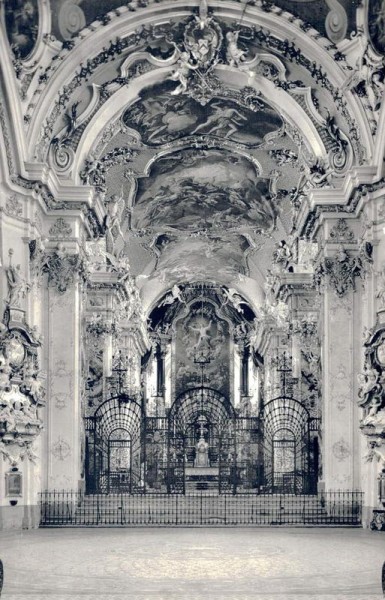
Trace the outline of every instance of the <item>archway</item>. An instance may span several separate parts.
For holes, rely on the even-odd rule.
[[[273,399],[264,406],[264,480],[266,489],[274,493],[298,494],[311,493],[315,491],[317,473],[314,472],[314,465],[319,463],[311,455],[310,426],[310,416],[305,406],[295,399],[283,396]]]
[[[140,484],[142,457],[141,436],[142,414],[141,407],[134,401],[124,396],[119,396],[110,399],[100,405],[93,418],[87,419],[86,474],[86,492],[91,493],[105,493],[132,492]]]

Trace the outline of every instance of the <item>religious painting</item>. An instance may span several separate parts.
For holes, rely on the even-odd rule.
[[[279,130],[283,126],[283,121],[275,111],[262,101],[258,100],[258,107],[254,110],[241,106],[237,103],[228,99],[213,98],[204,107],[191,97],[170,95],[174,84],[166,82],[143,91],[139,100],[124,113],[123,120],[127,126],[137,130],[141,134],[143,142],[151,146],[159,146],[191,135],[208,135],[244,144],[251,147],[257,147],[262,143],[267,135]]]
[[[228,323],[217,316],[213,304],[204,301],[193,304],[187,317],[183,320],[177,322],[176,333],[175,356],[176,360],[175,369],[176,383],[175,387],[177,396],[189,389],[196,388],[202,386],[214,389],[228,398],[230,390],[229,372],[230,368],[230,340]]]
[[[132,214],[132,229],[154,228],[161,230],[195,231],[252,228],[262,232],[270,232],[275,228],[276,212],[269,194],[269,179],[259,177],[255,165],[245,157],[225,150],[187,149],[162,157],[154,163],[149,177],[138,180],[138,190],[135,204]]]
[[[368,7],[368,24],[371,41],[376,51],[380,53],[385,53],[385,0],[369,0]]]
[[[170,281],[210,279],[212,281],[220,280],[230,282],[240,274],[245,274],[246,268],[244,253],[249,246],[244,237],[238,235],[231,234],[222,236],[204,236],[176,238],[163,247],[161,254],[158,260],[156,269],[160,277]]]
[[[4,5],[4,15],[8,38],[11,47],[16,58],[23,59],[27,58],[33,49],[37,38],[39,26],[38,5],[36,0],[5,0]]]

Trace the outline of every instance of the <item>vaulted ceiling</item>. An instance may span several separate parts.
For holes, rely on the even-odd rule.
[[[20,170],[25,180],[42,180],[52,194],[46,202],[48,210],[67,210],[84,201],[91,236],[105,238],[112,268],[125,257],[148,305],[176,283],[205,280],[235,288],[257,304],[263,299],[263,284],[278,243],[308,236],[318,203],[338,206],[339,198],[359,170],[374,166],[373,177],[382,167],[377,132],[383,116],[379,87],[368,81],[358,61],[366,53],[366,64],[382,65],[383,38],[378,23],[378,3],[369,1],[365,6],[351,0],[277,0],[275,5],[265,0],[238,1],[212,0],[133,0],[120,8],[116,0],[51,1],[50,10],[39,0],[15,3],[5,0],[2,14],[8,33],[1,42],[11,60],[2,66],[6,101],[12,113],[14,137],[18,143]],[[372,17],[371,31],[366,26],[368,15]],[[365,49],[365,39],[372,41],[369,50]]]

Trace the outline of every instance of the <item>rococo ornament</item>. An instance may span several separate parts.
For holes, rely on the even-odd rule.
[[[81,276],[86,277],[86,270],[85,259],[79,254],[70,254],[66,249],[62,243],[59,243],[55,251],[51,254],[46,254],[44,260],[42,267],[42,272],[48,274],[48,281],[49,285],[53,286],[59,294],[63,294],[74,284],[76,277]]]
[[[314,282],[319,289],[323,280],[328,277],[330,284],[339,298],[343,297],[348,291],[355,291],[355,277],[363,277],[364,273],[364,266],[362,258],[358,255],[353,257],[349,255],[343,245],[340,246],[334,257],[324,257],[318,264],[314,273]]]
[[[39,372],[37,349],[40,344],[35,338],[32,332],[25,323],[14,325],[9,321],[8,325],[3,325],[0,336],[0,440],[1,446],[0,451],[7,456],[15,445],[18,452],[14,455],[16,462],[27,455],[32,459],[32,453],[30,456],[30,445],[42,429],[43,424],[39,414],[39,408],[45,404],[45,391],[43,385],[43,379]],[[9,319],[12,309],[7,309],[5,322]],[[9,447],[6,453],[5,446]]]

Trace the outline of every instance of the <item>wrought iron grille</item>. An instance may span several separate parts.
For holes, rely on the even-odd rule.
[[[189,495],[167,494],[135,494],[86,495],[73,491],[47,491],[40,494],[41,527],[56,526],[145,526],[275,526],[286,525],[309,526],[315,525],[322,526],[359,526],[361,521],[363,493],[359,491],[330,491],[314,495],[254,494],[229,494],[213,495],[201,492]]]
[[[284,397],[277,398],[266,404],[260,417],[239,416],[226,398],[211,388],[196,388],[183,393],[174,403],[166,417],[145,416],[144,407],[126,396],[112,398],[100,406],[93,417],[86,420],[86,490],[87,494],[126,493],[147,493],[184,494],[192,491],[209,490],[222,494],[267,492],[291,494],[316,494],[319,467],[318,432],[305,407],[295,399]],[[207,449],[206,454],[202,454],[199,449],[200,440]]]

